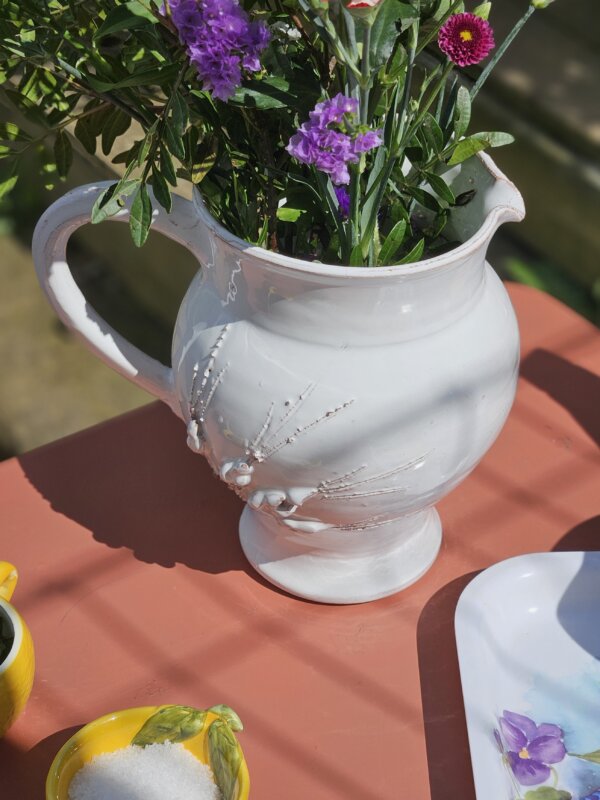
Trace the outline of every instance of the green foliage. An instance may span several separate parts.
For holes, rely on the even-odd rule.
[[[67,176],[73,160],[73,143],[93,156],[100,151],[124,168],[124,176],[98,199],[91,218],[97,224],[130,205],[130,230],[136,246],[144,245],[152,220],[152,194],[160,214],[172,209],[171,189],[181,180],[190,180],[199,188],[210,211],[236,235],[252,243],[299,257],[369,266],[412,262],[450,245],[443,236],[451,207],[468,202],[472,196],[455,197],[444,176],[449,166],[460,164],[480,151],[513,141],[508,134],[488,132],[467,134],[471,116],[471,93],[452,79],[452,64],[446,64],[434,44],[438,29],[450,15],[464,9],[461,0],[383,0],[376,14],[358,20],[337,5],[307,0],[243,0],[244,9],[269,23],[273,38],[262,59],[263,70],[245,79],[227,104],[206,93],[168,15],[161,15],[159,0],[0,0],[0,91],[13,108],[13,119],[0,127],[0,198],[14,188],[27,163],[37,158],[43,185],[50,187]],[[342,220],[330,179],[290,158],[285,146],[318,101],[340,92],[361,98],[363,126],[384,131],[384,145],[351,166],[351,218]],[[437,62],[432,66],[418,55],[428,46]],[[489,15],[490,3],[481,3],[475,13]],[[121,137],[132,131],[125,146]]]

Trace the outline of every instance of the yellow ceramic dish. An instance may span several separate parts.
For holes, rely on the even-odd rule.
[[[0,738],[5,733],[24,708],[31,693],[34,674],[34,652],[32,639],[26,624],[13,606],[8,602],[11,598],[18,579],[17,571],[12,564],[0,561],[0,614],[13,635],[12,647],[0,665]]]
[[[148,706],[123,710],[106,715],[86,725],[70,738],[56,756],[51,766],[46,783],[46,800],[68,800],[68,789],[75,773],[87,762],[97,755],[114,751],[128,746],[147,720],[164,706]],[[218,716],[209,712],[203,728],[198,734],[182,743],[194,756],[204,763],[209,763],[207,738],[206,733],[210,724]],[[250,784],[246,760],[242,757],[234,799],[239,800],[248,800]]]

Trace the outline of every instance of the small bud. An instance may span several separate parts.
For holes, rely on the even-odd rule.
[[[369,17],[373,18],[382,4],[384,0],[344,0],[345,8],[355,17],[369,18]]]
[[[531,5],[536,9],[542,9],[547,7],[550,3],[554,2],[554,0],[531,0]]]

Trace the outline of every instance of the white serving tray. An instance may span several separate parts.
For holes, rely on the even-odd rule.
[[[482,572],[464,589],[456,608],[455,629],[477,800],[567,800],[600,799],[600,552],[533,553],[503,561]],[[507,710],[531,721],[503,714]],[[547,779],[536,783],[548,771]]]

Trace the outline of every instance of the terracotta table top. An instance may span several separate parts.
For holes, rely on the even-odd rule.
[[[442,552],[432,569],[416,585],[393,597],[362,606],[323,606],[292,598],[264,583],[246,563],[236,536],[241,503],[186,446],[183,425],[164,407],[154,404],[0,465],[0,558],[15,562],[22,576],[13,601],[29,623],[36,644],[37,678],[27,710],[0,744],[0,792],[3,800],[42,800],[45,775],[54,754],[78,726],[106,712],[135,705],[177,703],[206,707],[223,701],[237,710],[247,727],[240,737],[249,763],[255,800],[473,800],[474,794],[454,638],[453,615],[458,595],[476,572],[499,560],[530,551],[600,549],[600,413],[600,332],[560,303],[531,289],[514,285],[510,290],[520,323],[523,343],[522,377],[515,407],[499,439],[474,473],[439,506],[445,531]]]

